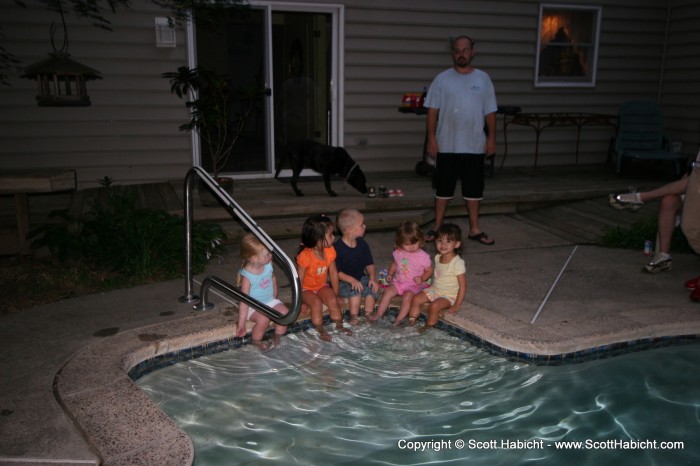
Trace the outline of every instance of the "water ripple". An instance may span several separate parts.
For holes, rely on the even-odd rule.
[[[556,450],[554,441],[640,439],[686,441],[685,450],[637,450],[625,452],[625,464],[700,464],[700,447],[695,440],[700,432],[700,372],[696,368],[700,346],[688,346],[662,349],[573,366],[549,367],[530,366],[496,357],[437,330],[419,336],[413,328],[394,329],[384,322],[356,327],[353,338],[334,333],[332,343],[320,342],[314,331],[286,336],[278,348],[262,352],[252,346],[177,364],[140,378],[138,383],[194,440],[197,466],[228,464],[453,464],[516,465],[537,461],[544,464],[620,464],[619,452],[604,449],[592,451]],[[491,442],[537,440],[551,446],[527,449],[477,448],[429,448],[417,451],[399,447],[399,441]]]

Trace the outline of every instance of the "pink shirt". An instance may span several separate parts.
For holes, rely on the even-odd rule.
[[[432,266],[431,259],[429,255],[424,250],[420,249],[414,252],[407,252],[403,249],[397,248],[392,253],[396,266],[396,271],[392,282],[401,295],[405,291],[413,291],[414,293],[420,291],[421,287],[415,283],[414,278],[422,276],[426,269]]]

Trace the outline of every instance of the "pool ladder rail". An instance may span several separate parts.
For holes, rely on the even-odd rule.
[[[213,287],[229,296],[246,303],[265,315],[273,321],[281,325],[289,325],[295,322],[301,309],[301,285],[295,264],[284,252],[210,175],[198,165],[189,170],[185,178],[184,189],[185,243],[185,264],[186,268],[185,287],[185,295],[179,298],[180,303],[195,303],[194,310],[209,310],[215,306],[207,300],[209,288]],[[232,216],[237,217],[271,252],[277,263],[281,265],[289,280],[292,293],[292,299],[288,315],[283,314],[243,292],[237,287],[215,276],[208,276],[202,281],[200,293],[201,298],[193,293],[192,254],[192,233],[193,213],[192,190],[198,177],[203,182],[215,197],[221,201]]]

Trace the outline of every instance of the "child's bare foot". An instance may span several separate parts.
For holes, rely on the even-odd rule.
[[[349,336],[352,336],[352,331],[346,328],[341,324],[336,324],[336,330],[341,332]]]
[[[373,313],[367,313],[365,316],[366,321],[370,322],[374,322],[378,320],[379,318],[379,316],[377,314]]]
[[[349,325],[356,326],[359,324],[359,320],[357,315],[352,315],[348,321]]]
[[[409,317],[408,322],[408,326],[414,326],[416,323],[416,318],[412,317]]]
[[[397,327],[399,327],[403,321],[403,319],[398,319],[398,318],[393,322],[392,326]]]
[[[258,349],[262,351],[266,350],[270,348],[269,345],[261,340],[255,340],[251,339],[251,341]]]
[[[319,326],[314,326],[314,327],[319,334],[319,337],[324,341],[329,342],[332,340],[331,336],[327,333],[323,325],[317,325]]]
[[[427,324],[417,330],[419,334],[420,333],[423,333],[433,327],[433,325],[429,325]]]

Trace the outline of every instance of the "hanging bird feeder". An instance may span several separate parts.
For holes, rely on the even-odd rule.
[[[54,44],[55,22],[51,27],[51,42],[54,52],[49,53],[49,57],[25,68],[22,78],[36,79],[38,86],[37,102],[39,106],[90,106],[91,102],[86,87],[86,81],[98,79],[102,79],[99,71],[79,63],[71,59],[67,51],[68,42],[66,25],[62,9],[59,1],[59,10],[63,24],[64,34],[63,46],[57,50]]]

